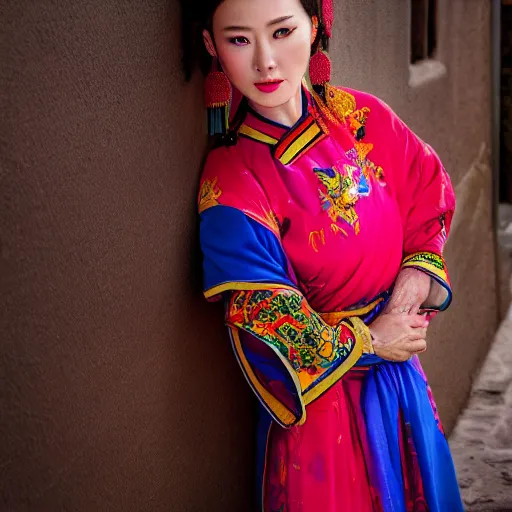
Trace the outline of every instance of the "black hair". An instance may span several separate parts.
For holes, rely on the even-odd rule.
[[[182,24],[182,59],[185,76],[188,81],[197,65],[205,74],[210,70],[211,64],[211,57],[204,47],[202,33],[204,29],[212,31],[212,22],[214,14],[216,10],[223,0],[181,0]],[[319,27],[316,39],[312,46],[312,52],[316,51],[319,46],[327,50],[328,43],[321,17],[321,9],[319,9],[319,4],[322,0],[300,0],[303,7],[310,17],[316,15],[319,19]]]

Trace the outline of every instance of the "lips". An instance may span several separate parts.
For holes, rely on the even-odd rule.
[[[283,81],[284,80],[272,80],[270,81],[262,82],[254,84],[256,88],[262,92],[267,93],[271,93],[275,91],[279,88]]]

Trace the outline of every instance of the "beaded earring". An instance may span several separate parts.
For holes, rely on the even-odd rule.
[[[331,70],[332,68],[330,59],[325,51],[318,49],[316,53],[310,58],[309,70],[310,80],[314,90],[322,99],[325,103],[326,99],[326,90],[331,79]]]
[[[319,45],[317,50],[310,60],[309,70],[310,80],[314,90],[321,98],[325,103],[326,97],[326,89],[331,79],[331,73],[332,67],[331,62],[327,54],[322,48],[327,46],[327,39],[332,36],[332,27],[334,19],[334,14],[332,0],[324,0],[321,5],[322,29],[323,27],[322,41]],[[318,20],[315,15],[313,18],[313,24],[315,39],[318,28]]]
[[[229,110],[232,94],[232,89],[230,81],[220,67],[218,59],[214,57],[212,65],[212,69],[205,79],[205,102],[207,110],[208,124],[208,132],[210,136],[217,135],[226,135],[229,125]]]
[[[311,58],[309,68],[310,80],[314,91],[322,101],[327,108],[327,115],[333,116],[333,120],[344,123],[348,120],[355,137],[358,141],[364,137],[365,133],[366,111],[362,110],[355,112],[356,106],[354,97],[341,89],[330,85],[332,66],[330,59],[325,50],[329,40],[332,36],[332,28],[334,20],[333,0],[322,0],[321,9],[323,34],[321,43],[318,49]],[[314,17],[313,22],[317,21]]]

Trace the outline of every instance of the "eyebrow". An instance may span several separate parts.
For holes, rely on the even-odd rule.
[[[292,18],[293,18],[293,14],[289,16],[285,16],[277,18],[273,20],[268,23],[267,24],[268,27],[279,24]],[[223,29],[223,31],[250,31],[251,29],[250,27],[238,26],[228,26]]]

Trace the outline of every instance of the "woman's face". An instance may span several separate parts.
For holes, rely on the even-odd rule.
[[[315,33],[310,19],[299,0],[224,0],[216,10],[213,20],[213,29],[214,45],[209,33],[205,31],[205,43],[210,54],[218,56],[224,71],[235,87],[254,104],[269,108],[277,107],[285,104],[296,95],[308,65],[313,37]]]

